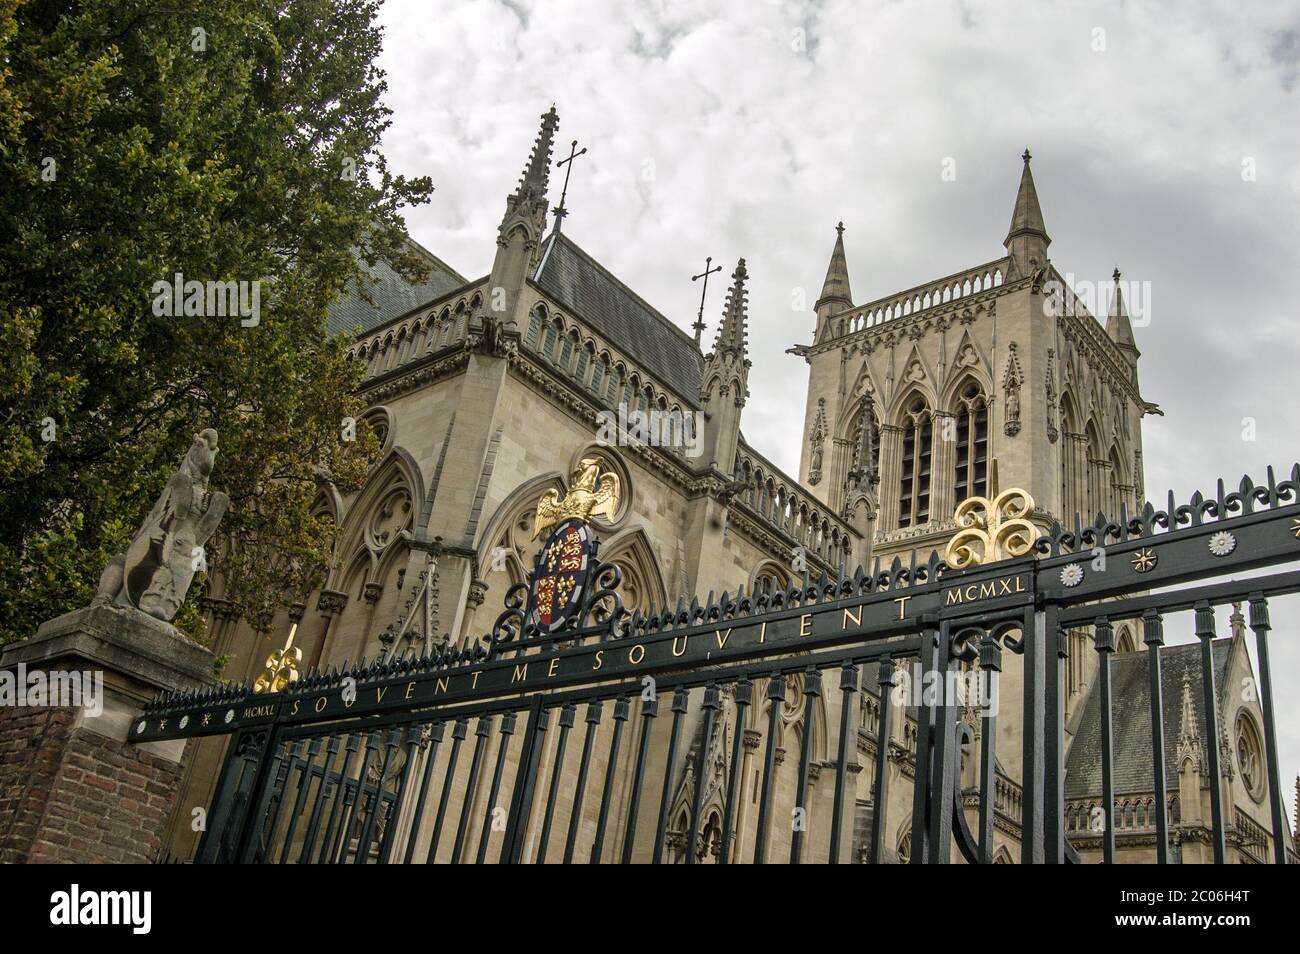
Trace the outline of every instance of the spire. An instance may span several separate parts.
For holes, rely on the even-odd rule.
[[[1136,346],[1130,321],[1123,298],[1120,272],[1117,267],[1113,273],[1113,291],[1106,326],[1107,335],[1134,362],[1140,354]]]
[[[521,177],[516,193],[516,197],[523,197],[529,190],[544,196],[548,186],[554,135],[558,127],[558,115],[553,104],[548,112],[542,115],[540,131],[536,139],[526,167]]]
[[[1233,638],[1245,638],[1246,622],[1244,614],[1242,612],[1242,604],[1239,600],[1232,603],[1232,612],[1230,616],[1230,626]]]
[[[1190,678],[1189,674],[1183,674],[1180,721],[1180,741],[1199,741],[1199,721],[1196,716],[1195,704],[1193,699]]]
[[[836,225],[837,235],[820,298],[814,307],[820,309],[825,304],[835,304],[843,306],[832,310],[837,311],[852,308],[852,298],[843,240],[844,226],[842,221]]]
[[[1023,278],[1046,264],[1046,251],[1051,241],[1046,230],[1030,166],[1031,156],[1027,147],[1022,156],[1023,169],[1009,230],[1004,244]]]
[[[1295,819],[1293,827],[1293,844],[1297,838],[1300,838],[1300,775],[1296,776],[1296,797],[1294,803],[1295,815]]]
[[[747,351],[747,291],[744,284],[748,276],[744,258],[740,258],[732,277],[733,283],[728,292],[724,308],[723,318],[716,335],[712,356],[726,353],[745,358]]]
[[[700,450],[703,460],[726,475],[733,474],[738,443],[741,413],[748,395],[748,373],[751,363],[747,356],[747,293],[745,285],[748,276],[745,260],[741,257],[736,266],[712,350],[704,359],[700,396],[705,422]]]
[[[1176,761],[1181,775],[1181,767],[1187,760],[1191,761],[1194,773],[1203,773],[1205,765],[1200,737],[1200,727],[1193,698],[1191,683],[1188,673],[1184,672],[1182,688],[1180,722],[1176,754]]]
[[[529,233],[529,243],[536,243],[544,230],[547,207],[546,193],[549,181],[550,163],[555,133],[558,127],[558,115],[553,104],[548,112],[541,116],[541,127],[524,170],[514,193],[507,198],[507,208],[498,232],[504,238],[522,224]]]

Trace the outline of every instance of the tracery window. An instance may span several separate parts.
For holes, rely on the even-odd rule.
[[[923,398],[917,396],[909,405],[905,413],[899,488],[899,527],[904,528],[924,525],[930,518],[930,495],[932,448],[932,421],[930,412]]]
[[[1244,710],[1238,717],[1236,723],[1236,745],[1238,765],[1243,783],[1252,797],[1257,801],[1262,801],[1265,789],[1264,782],[1262,748],[1253,721]]]
[[[955,502],[959,503],[971,496],[987,496],[988,444],[988,420],[987,401],[977,384],[970,382],[962,390],[956,411],[955,484]]]

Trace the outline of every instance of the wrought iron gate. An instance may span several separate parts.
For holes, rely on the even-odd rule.
[[[163,697],[150,704],[131,732],[137,742],[225,733],[231,740],[197,861],[301,863],[683,861],[885,860],[894,850],[886,828],[891,756],[912,767],[909,862],[994,861],[995,827],[1015,831],[1024,863],[1076,860],[1065,802],[1065,672],[1071,632],[1091,630],[1100,706],[1100,854],[1113,861],[1116,839],[1111,663],[1118,621],[1140,621],[1150,677],[1151,751],[1155,767],[1165,765],[1166,723],[1160,660],[1167,616],[1190,613],[1200,655],[1202,729],[1211,778],[1220,778],[1221,741],[1214,650],[1215,606],[1247,602],[1255,640],[1271,830],[1262,833],[1270,860],[1285,864],[1293,844],[1282,806],[1268,649],[1268,599],[1299,590],[1300,520],[1298,464],[1286,480],[1241,486],[1167,508],[1051,530],[1024,556],[953,569],[934,557],[804,583],[784,591],[729,595],[644,614],[622,610],[617,567],[601,563],[592,541],[586,591],[565,624],[548,633],[533,617],[527,583],[511,590],[502,617],[480,647],[437,651],[312,673],[279,692],[256,695],[248,685]],[[947,692],[911,693],[906,709],[885,703],[905,677],[910,685],[951,685],[966,670],[1001,672],[1005,651],[1021,658],[1019,787],[1013,792],[999,772],[997,709],[973,713]],[[779,791],[783,710],[804,705],[793,793]],[[1249,820],[1225,819],[1220,785],[1211,785],[1213,858],[1218,862]],[[1157,859],[1170,860],[1171,795],[1157,767],[1153,808]],[[850,784],[860,746],[876,752],[867,813],[855,815]],[[839,715],[835,734],[811,716],[817,702]],[[803,810],[803,824],[776,823],[777,805]],[[706,792],[704,764],[715,753],[720,784]],[[991,534],[999,518],[990,512],[967,532]],[[975,785],[961,784],[962,765],[975,765]],[[765,731],[745,732],[754,712]],[[828,772],[831,785],[810,786]]]

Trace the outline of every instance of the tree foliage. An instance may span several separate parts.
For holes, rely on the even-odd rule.
[[[41,621],[89,601],[104,561],[124,546],[200,428],[216,427],[221,440],[211,484],[233,498],[210,561],[254,624],[267,626],[276,606],[301,597],[321,581],[329,558],[330,522],[311,509],[322,481],[333,480],[345,491],[362,479],[375,439],[362,427],[353,442],[341,440],[341,421],[361,411],[354,392],[359,370],[344,358],[345,337],[327,335],[327,307],[366,264],[382,259],[414,281],[426,266],[407,246],[400,208],[428,200],[430,182],[390,174],[378,147],[388,123],[374,0],[206,0],[157,4],[149,0],[52,3],[0,0],[0,341],[0,622],[0,642],[29,636]],[[196,281],[261,281],[260,318],[155,315],[153,285],[179,274]],[[177,621],[195,633],[193,607]]]

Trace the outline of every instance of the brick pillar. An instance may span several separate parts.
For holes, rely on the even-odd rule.
[[[173,627],[131,608],[98,605],[80,609],[44,623],[33,638],[6,646],[0,656],[0,678],[19,691],[48,674],[83,674],[92,686],[102,678],[102,693],[83,697],[80,705],[48,705],[48,698],[36,705],[0,705],[0,862],[140,863],[154,860],[160,847],[182,775],[185,741],[129,744],[126,735],[141,706],[162,690],[190,690],[212,682],[213,655],[183,636]]]

